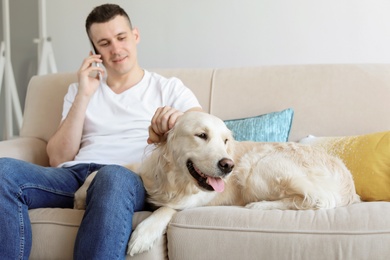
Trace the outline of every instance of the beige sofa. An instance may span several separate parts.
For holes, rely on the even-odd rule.
[[[258,115],[293,107],[295,113],[290,136],[290,141],[296,141],[310,134],[318,136],[338,136],[355,135],[390,130],[390,65],[365,64],[361,65],[308,65],[274,66],[244,68],[155,70],[163,75],[180,77],[198,97],[205,110],[224,119],[232,119]],[[162,237],[149,253],[138,255],[135,259],[310,259],[387,259],[390,255],[390,202],[364,202],[359,204],[332,210],[304,211],[255,211],[237,207],[207,207],[185,210],[175,215],[168,228],[167,235]],[[69,84],[77,79],[75,74],[53,74],[32,78],[28,88],[24,112],[24,121],[19,138],[0,142],[0,155],[18,158],[42,165],[49,165],[45,150],[46,142],[56,129],[60,119],[63,98]],[[84,211],[55,208],[30,209],[33,232],[33,245],[30,259],[71,259],[74,240]],[[133,227],[148,216],[150,212],[135,213]]]

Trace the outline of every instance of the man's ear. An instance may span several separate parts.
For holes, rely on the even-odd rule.
[[[136,27],[132,29],[132,34],[134,35],[136,43],[138,44],[140,41],[140,36],[138,28],[137,29]]]

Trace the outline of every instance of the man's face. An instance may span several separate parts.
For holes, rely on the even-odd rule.
[[[105,23],[95,23],[91,25],[90,34],[92,40],[98,53],[102,55],[103,62],[109,75],[116,74],[119,76],[129,72],[138,65],[137,58],[137,49],[136,47],[139,41],[139,34],[137,29],[131,30],[128,20],[124,17],[119,15],[113,19]]]

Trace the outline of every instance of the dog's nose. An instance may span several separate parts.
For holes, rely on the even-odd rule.
[[[219,169],[226,174],[230,173],[234,167],[234,162],[230,159],[224,158],[220,160],[218,164]]]

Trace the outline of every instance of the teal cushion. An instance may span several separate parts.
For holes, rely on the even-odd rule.
[[[294,113],[293,109],[289,108],[282,111],[274,112],[258,116],[238,119],[228,120],[224,121],[227,126],[233,133],[234,138],[238,141],[272,142],[284,142],[288,141],[288,139],[292,123]]]

